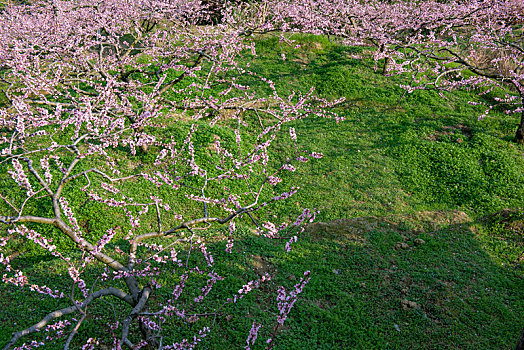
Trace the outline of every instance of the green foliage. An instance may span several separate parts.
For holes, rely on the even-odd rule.
[[[203,316],[193,324],[168,319],[171,336],[180,340],[207,326],[215,326],[201,347],[211,349],[232,348],[243,344],[253,321],[264,324],[255,347],[263,348],[263,342],[270,333],[277,314],[274,291],[280,284],[291,289],[306,269],[311,271],[312,278],[280,333],[276,349],[496,349],[512,347],[521,329],[524,315],[522,241],[524,196],[524,149],[508,141],[514,130],[514,119],[498,116],[478,121],[483,108],[466,103],[479,100],[474,92],[460,91],[440,97],[435,91],[418,91],[406,95],[398,85],[410,77],[385,77],[373,70],[373,61],[359,48],[344,47],[324,37],[297,35],[292,37],[300,47],[294,49],[274,36],[257,37],[256,45],[260,63],[253,63],[253,69],[275,81],[280,93],[295,89],[306,92],[314,85],[319,95],[329,98],[345,97],[347,101],[336,109],[346,120],[339,124],[332,120],[312,118],[296,124],[298,147],[324,153],[324,159],[301,164],[295,173],[284,173],[284,180],[297,179],[302,190],[289,200],[269,207],[267,213],[254,215],[257,221],[293,219],[303,211],[300,204],[321,210],[318,220],[326,223],[307,229],[287,255],[278,242],[252,236],[252,227],[242,226],[232,254],[224,253],[225,243],[218,239],[226,229],[209,232],[209,250],[215,256],[216,272],[228,278],[217,285],[203,305],[197,305],[190,311],[197,312],[236,293],[246,280],[257,278],[263,270],[279,276],[260,291],[255,291],[239,303],[225,306],[217,316]],[[123,238],[130,228],[124,214],[88,200],[81,188],[88,183],[79,178],[67,188],[67,197],[87,238],[93,243],[117,223],[120,228],[114,244],[125,247]],[[15,288],[1,286],[0,307],[7,317],[0,329],[0,339],[5,339],[22,324],[28,325],[61,306],[59,301]],[[36,282],[53,288],[70,283],[65,265],[52,257],[44,255],[39,247],[17,242],[11,249],[27,255],[19,261],[34,272]],[[198,161],[214,163],[217,159],[208,146],[217,136],[225,146],[235,144],[234,125],[225,128],[209,127],[203,120],[194,139]],[[191,122],[175,115],[172,123],[165,116],[166,128],[157,130],[182,141],[186,136]],[[166,189],[155,189],[149,182],[137,180],[123,189],[137,200]],[[59,248],[72,254],[72,245],[52,228],[35,227],[40,233],[52,238]],[[111,307],[111,299],[93,305],[89,311],[94,315],[124,314],[130,310]],[[154,152],[139,153],[127,163],[118,164],[123,168],[152,166]],[[202,209],[183,205],[189,201],[176,191],[170,191],[171,200],[188,212]],[[175,272],[157,282],[175,286],[179,281],[175,266],[168,266]],[[186,301],[198,294],[200,279],[190,280]],[[276,151],[290,151],[294,146],[289,137],[282,137]],[[0,186],[3,191],[14,183],[1,169]],[[83,335],[96,327],[107,327],[95,320],[80,328]],[[288,185],[279,184],[263,194],[268,197],[286,190]],[[96,266],[87,272],[93,284],[102,267]],[[43,215],[52,209],[46,204],[29,209]],[[33,311],[23,320],[16,316],[22,306]],[[219,194],[220,188],[210,188],[208,194]],[[155,212],[148,219],[155,226]],[[248,142],[253,135],[245,134],[242,138]],[[179,253],[182,257],[187,247],[181,246]],[[252,61],[246,53],[245,64]],[[203,259],[194,253],[191,259]],[[114,152],[130,152],[126,148]]]
[[[405,189],[430,202],[440,203],[450,207],[459,207],[481,213],[518,205],[522,200],[524,193],[524,176],[520,170],[524,165],[524,160],[517,147],[492,136],[481,133],[470,135],[470,131],[466,131],[467,136],[460,127],[449,127],[441,130],[430,129],[421,129],[418,134],[408,132],[398,138],[398,146],[393,148],[393,154],[399,161],[397,170],[404,184]]]

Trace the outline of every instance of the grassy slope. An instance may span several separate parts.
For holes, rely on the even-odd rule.
[[[299,141],[313,151],[324,152],[324,159],[305,164],[289,177],[296,178],[303,189],[296,200],[270,208],[270,215],[292,217],[301,212],[295,201],[321,210],[318,220],[326,223],[314,225],[300,238],[290,254],[285,254],[280,245],[248,236],[236,244],[234,255],[223,254],[223,244],[212,246],[218,271],[230,276],[221,295],[212,294],[212,298],[224,298],[239,289],[242,278],[253,278],[261,271],[279,272],[279,278],[266,288],[282,284],[290,289],[305,270],[311,270],[312,278],[279,335],[276,349],[409,349],[498,349],[511,348],[524,324],[524,267],[522,262],[524,219],[523,211],[502,209],[524,207],[524,149],[509,143],[516,122],[506,117],[476,121],[483,111],[466,103],[477,98],[474,93],[460,92],[446,95],[446,101],[433,92],[417,92],[398,102],[403,91],[395,85],[403,78],[382,76],[373,71],[373,61],[351,57],[361,54],[361,50],[341,47],[323,37],[296,37],[302,47],[294,51],[271,36],[257,41],[257,50],[261,58],[254,69],[274,80],[282,91],[293,89],[307,91],[313,84],[322,97],[347,97],[347,102],[337,110],[347,120],[337,125],[334,120],[311,119],[296,125]],[[215,322],[215,328],[201,348],[237,348],[244,343],[253,320],[265,324],[256,348],[261,348],[275,317],[274,295],[255,293],[239,304],[224,308],[223,317],[202,319],[194,324],[174,324],[172,332],[186,334]],[[9,288],[1,290],[0,309],[8,319],[0,328],[0,340],[14,330],[13,322],[20,323],[20,308],[27,308],[38,318],[57,305],[48,298],[37,308],[40,298]],[[42,274],[52,268],[51,279],[45,274],[45,284],[60,285],[62,269],[56,262],[37,255],[27,263]],[[112,312],[106,304],[92,312]],[[417,237],[426,243],[417,246]],[[282,61],[281,52],[287,55],[286,61]],[[282,143],[284,149],[292,146]]]

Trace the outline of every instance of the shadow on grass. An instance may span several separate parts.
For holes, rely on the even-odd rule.
[[[214,307],[238,291],[245,282],[265,273],[276,273],[277,277],[260,291],[253,292],[237,304],[231,304],[222,309],[217,316],[201,317],[193,322],[169,320],[165,343],[179,341],[206,326],[214,327],[201,346],[210,349],[234,348],[244,344],[252,322],[263,323],[255,348],[264,346],[263,342],[270,334],[278,314],[275,289],[282,284],[289,292],[305,270],[311,270],[311,280],[301,295],[284,327],[279,330],[275,347],[279,349],[437,349],[489,349],[512,348],[523,325],[524,301],[522,296],[524,268],[522,261],[503,265],[498,258],[500,251],[487,238],[500,239],[503,231],[516,237],[523,221],[518,211],[502,212],[475,221],[462,211],[427,211],[409,215],[373,216],[311,224],[294,245],[290,253],[285,253],[281,242],[250,236],[237,240],[232,255],[224,252],[225,242],[209,244],[208,248],[215,258],[214,271],[227,278],[219,283],[202,306],[190,302],[207,278],[203,275],[188,285],[188,294],[181,301],[194,305],[186,311],[201,312],[206,308]],[[27,325],[62,304],[69,304],[67,297],[61,303],[53,299],[30,296],[13,287],[2,287],[2,308],[8,317],[3,323],[2,340],[18,325]],[[126,312],[110,299],[93,305],[91,318],[79,337],[98,334],[102,342],[107,335],[106,322],[114,322],[114,312],[122,314]],[[52,288],[69,283],[62,267],[56,266],[56,262],[43,261],[33,269]],[[154,279],[165,285],[175,286],[179,278],[176,273]],[[172,288],[162,293],[158,290],[151,301],[152,305],[170,297]],[[195,255],[195,263],[205,266],[204,259]],[[31,310],[31,315],[23,317],[19,310]],[[100,269],[87,272],[94,279]],[[522,248],[522,241],[509,249]],[[55,348],[61,348],[58,340]]]
[[[304,295],[304,301],[299,302],[295,315],[309,315],[305,317],[295,316],[297,334],[290,339],[286,336],[284,348],[294,348],[297,344],[317,349],[339,348],[344,349],[417,349],[449,348],[454,349],[489,349],[512,348],[523,325],[524,303],[521,292],[524,287],[522,262],[517,270],[497,264],[481,243],[479,236],[486,227],[474,222],[463,212],[422,212],[415,214],[335,220],[330,222],[313,224],[302,240],[295,254],[301,249],[307,251],[301,265],[305,268],[310,263],[313,278]]]

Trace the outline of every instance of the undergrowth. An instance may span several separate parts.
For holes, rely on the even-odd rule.
[[[255,40],[259,59],[253,62],[252,69],[276,82],[279,94],[297,90],[305,92],[315,85],[317,95],[331,99],[345,97],[346,101],[335,109],[346,121],[310,118],[295,124],[300,146],[325,155],[323,160],[303,164],[296,172],[284,176],[297,180],[302,190],[291,200],[271,206],[265,216],[284,218],[296,217],[303,209],[298,203],[320,210],[318,221],[304,233],[288,255],[274,242],[253,237],[249,227],[244,228],[232,254],[224,254],[224,242],[211,244],[209,249],[215,256],[217,273],[230,276],[207,301],[210,305],[229,296],[241,287],[242,280],[255,278],[265,272],[278,272],[279,277],[267,286],[268,291],[278,285],[292,286],[305,270],[311,270],[311,280],[279,334],[275,349],[505,349],[513,346],[524,323],[524,238],[524,148],[510,142],[517,121],[511,116],[499,115],[478,121],[483,109],[467,102],[480,100],[473,90],[446,93],[443,98],[436,92],[422,90],[407,95],[398,85],[408,78],[401,76],[387,77],[374,70],[374,63],[364,49],[343,46],[325,36],[293,35],[299,48],[293,48],[268,34]],[[254,293],[240,303],[227,306],[216,315],[203,316],[191,323],[172,322],[170,329],[174,335],[187,336],[206,325],[215,327],[201,347],[211,349],[237,348],[244,343],[252,323],[275,324],[275,302],[262,290]],[[59,306],[58,302],[11,287],[2,286],[0,339],[5,339],[21,325],[29,325]],[[35,247],[20,242],[19,250],[27,255],[20,262],[30,267],[42,283],[51,287],[69,283],[64,266]],[[89,202],[79,189],[71,197],[73,208],[82,209],[81,225],[95,239],[114,223],[115,218],[104,214],[102,206]],[[93,313],[126,313],[105,301],[94,308]],[[135,163],[124,166],[145,166],[152,161],[146,154],[138,154]],[[183,136],[188,126],[183,124],[164,131]],[[223,129],[220,136],[226,142],[235,139],[232,130]],[[149,190],[143,182],[133,184],[137,196]],[[201,135],[203,144],[212,136],[203,123]],[[277,146],[282,150],[291,149],[291,140],[285,138]],[[105,327],[94,322],[81,331],[88,334],[91,327]],[[270,326],[261,329],[261,338],[270,333]],[[158,282],[176,284],[175,278]],[[100,271],[95,268],[90,273],[94,278]],[[55,231],[39,231],[53,237]],[[275,193],[286,190],[277,184]],[[21,318],[20,310],[28,311],[27,316]],[[65,248],[71,243],[59,241]],[[51,208],[34,208],[42,212]]]

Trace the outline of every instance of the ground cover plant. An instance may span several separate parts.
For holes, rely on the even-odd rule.
[[[514,208],[510,213],[519,213],[522,206],[522,148],[513,143],[514,125],[519,121],[501,114],[478,121],[483,108],[467,101],[483,101],[476,91],[446,92],[444,100],[436,91],[417,91],[405,96],[401,87],[410,77],[386,77],[374,71],[374,60],[360,48],[349,48],[325,37],[293,36],[304,48],[292,53],[275,36],[260,44],[259,53],[270,52],[273,56],[273,65],[283,65],[281,79],[287,77],[291,84],[315,81],[318,93],[338,97],[345,96],[344,122],[338,126],[328,121],[309,121],[301,126],[302,141],[322,147],[329,163],[307,165],[298,173],[316,186],[298,196],[318,203],[320,224],[296,246],[308,257],[315,251],[322,264],[311,273],[321,275],[319,284],[333,286],[327,291],[322,288],[304,295],[307,303],[305,310],[317,316],[312,322],[293,330],[300,335],[290,348],[298,344],[318,348],[498,348],[513,348],[522,328],[522,230],[515,214],[506,215],[506,208]],[[340,332],[331,332],[332,327],[321,326],[335,323]],[[282,52],[286,54],[286,63],[277,63]],[[484,278],[492,286],[478,287]],[[499,277],[507,287],[496,287]],[[502,269],[492,274],[489,270],[494,267]],[[497,331],[484,325],[493,324]],[[300,71],[296,76],[287,72]],[[271,70],[274,66],[260,68]]]
[[[209,326],[211,331],[197,345],[203,348],[226,348],[242,346],[251,341],[250,329],[260,337],[250,348],[264,348],[267,337],[275,338],[274,347],[283,349],[382,348],[512,348],[516,344],[524,312],[522,269],[522,182],[523,148],[511,142],[517,118],[500,114],[478,121],[485,108],[476,102],[489,102],[489,95],[478,96],[476,91],[443,92],[417,91],[406,95],[401,86],[409,82],[410,75],[387,77],[375,71],[374,51],[359,47],[348,47],[332,37],[294,34],[283,39],[278,33],[255,37],[256,61],[248,49],[237,64],[276,83],[274,88],[279,97],[316,87],[317,96],[331,100],[345,97],[345,102],[332,109],[346,121],[312,117],[287,124],[300,136],[297,140],[286,126],[276,135],[267,168],[276,170],[291,156],[324,152],[324,160],[291,163],[296,166],[295,172],[281,172],[269,192],[261,192],[261,198],[270,198],[289,190],[292,179],[298,176],[302,189],[286,201],[278,201],[258,212],[251,213],[255,222],[295,220],[303,211],[300,202],[318,209],[317,224],[309,225],[287,253],[282,245],[295,235],[291,231],[283,242],[252,235],[257,228],[249,217],[236,222],[236,239],[229,252],[229,228],[195,232],[193,252],[186,261],[191,235],[176,236],[177,257],[184,265],[206,267],[206,252],[214,258],[212,271],[221,277],[200,304],[195,302],[212,276],[192,271],[175,305],[189,305],[184,316],[163,323],[162,347],[187,338],[180,346],[190,347],[196,333]],[[237,107],[227,99],[213,102],[227,108],[213,128],[207,122],[217,116],[212,108],[197,107],[197,112],[158,114],[141,130],[130,128],[125,135],[131,142],[145,132],[159,139],[170,137],[184,142],[193,124],[199,126],[192,139],[196,163],[202,168],[222,159],[215,156],[218,144],[230,152],[248,152],[257,135],[246,131],[277,121],[262,110],[279,111],[270,101],[254,100],[252,114],[244,114],[245,128],[231,112]],[[1,307],[7,319],[0,329],[0,338],[7,344],[12,334],[41,320],[48,311],[71,305],[70,264],[35,245],[12,239],[7,251],[13,269],[26,270],[32,284],[65,289],[63,300],[22,292],[30,286],[3,285]],[[102,203],[87,199],[83,186],[102,186],[103,178],[90,176],[90,180],[69,188],[69,206],[75,213],[83,237],[95,243],[117,222],[120,227],[103,251],[120,260],[117,250],[128,251],[125,236],[133,227],[126,214],[136,215],[140,208],[110,210]],[[92,348],[113,347],[112,336],[121,341],[122,325],[113,323],[129,316],[132,307],[121,308],[110,298],[101,298],[89,306],[86,317],[69,346],[80,347],[90,338]],[[123,172],[153,173],[160,144],[135,145],[136,155],[128,145],[108,151],[109,157],[127,160],[116,169]],[[139,203],[141,193],[152,193],[170,203],[192,203],[171,188],[160,187],[141,177],[113,186]],[[280,312],[273,293],[282,285],[288,290],[301,282],[304,271],[310,271],[308,283],[283,326],[273,327]],[[169,266],[171,273],[152,277],[162,288],[153,290],[147,306],[151,309],[171,297],[174,287],[163,293],[163,286],[176,286],[182,280],[176,263],[150,262],[152,267]],[[82,253],[74,253],[74,246],[52,229],[27,225],[53,241],[71,259],[83,259]],[[61,336],[45,344],[45,348],[63,348],[76,322],[66,325],[55,334],[44,332],[34,333],[35,345],[49,337]],[[108,284],[97,278],[104,268],[94,264],[81,273],[89,293]],[[222,304],[248,282],[260,280],[266,275],[273,277],[236,303]],[[142,227],[156,233],[158,226],[156,203],[148,198],[150,210],[141,216]],[[203,203],[184,205],[184,217],[206,216]],[[249,80],[251,91],[273,95],[273,89],[264,80]],[[205,73],[179,81],[198,84],[207,78],[210,63],[204,57],[200,65]],[[53,214],[51,205],[41,205],[43,198],[25,207],[31,213]],[[183,187],[199,195],[203,183],[186,176]],[[13,194],[13,180],[5,165],[3,193]],[[224,198],[224,187],[204,189],[208,197]],[[61,181],[61,168],[50,160],[51,180]],[[163,226],[180,224],[160,208]],[[220,78],[236,77],[236,83],[245,87],[244,76],[231,73]],[[76,156],[64,148],[60,160],[69,162]],[[138,252],[146,256],[159,246],[139,247]],[[209,89],[209,102],[222,87],[216,84]],[[150,81],[136,72],[129,76],[147,85]],[[176,119],[176,127],[157,128],[171,119]],[[105,157],[93,161],[111,171]],[[180,95],[170,95],[168,99],[181,107]],[[19,316],[22,308],[30,309],[31,315],[23,319]],[[261,184],[268,176],[255,166]],[[193,67],[194,59],[183,62],[184,67]],[[241,145],[237,145],[235,129],[239,129]],[[36,156],[36,170],[45,172]],[[178,78],[179,69],[166,72]],[[75,297],[81,301],[81,292],[75,287]],[[205,254],[201,249],[198,239],[205,243]],[[32,178],[32,190],[40,185]],[[242,178],[236,189],[243,192]],[[138,277],[144,285],[150,278]],[[209,213],[218,209],[208,204]],[[130,105],[140,111],[140,103]],[[205,116],[192,120],[199,112]],[[115,196],[104,190],[106,198]],[[195,94],[202,99],[202,89]]]

